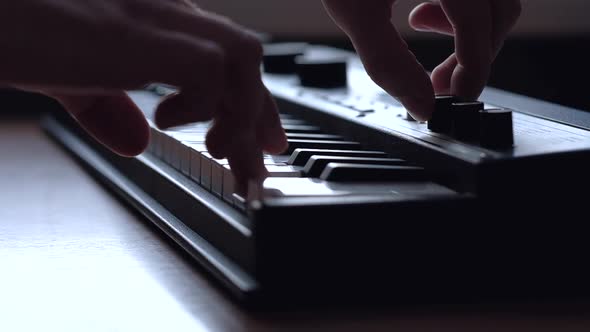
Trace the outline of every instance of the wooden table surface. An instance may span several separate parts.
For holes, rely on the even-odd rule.
[[[0,119],[0,331],[192,331],[296,331],[300,330],[341,331],[590,331],[590,300],[573,303],[517,304],[513,303],[480,305],[405,307],[359,310],[345,309],[293,309],[288,311],[262,312],[247,311],[227,298],[226,294],[180,251],[157,231],[98,184],[68,155],[43,134],[34,119]]]

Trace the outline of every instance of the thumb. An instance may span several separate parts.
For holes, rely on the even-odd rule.
[[[149,143],[149,126],[142,112],[124,92],[116,94],[102,95],[77,95],[49,94],[60,102],[64,107],[91,136],[117,154],[124,156],[134,156],[143,152]]]

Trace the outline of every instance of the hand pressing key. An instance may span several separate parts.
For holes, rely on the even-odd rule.
[[[411,52],[391,21],[392,7],[397,0],[323,0],[325,7],[334,20],[350,38],[361,58],[371,78],[391,95],[398,98],[416,119],[429,120],[434,108],[434,94],[451,94],[474,100],[478,98],[488,80],[492,63],[502,47],[504,41],[520,15],[521,5],[519,0],[441,0],[424,3],[416,7],[410,16],[410,23],[414,29],[421,31],[430,31],[455,36],[455,53],[434,70],[430,79],[427,74]]]
[[[276,107],[262,82],[259,68],[262,55],[261,45],[252,34],[225,18],[203,11],[187,0],[112,0],[90,1],[62,0],[21,0],[0,3],[0,39],[3,45],[0,84],[41,92],[56,98],[89,133],[112,150],[122,155],[131,156],[141,153],[149,142],[149,129],[143,114],[123,91],[140,88],[152,82],[166,83],[179,88],[179,93],[166,99],[160,104],[156,113],[156,124],[163,128],[199,121],[215,120],[207,141],[211,154],[218,158],[227,157],[239,181],[244,183],[249,179],[259,179],[266,176],[261,152],[281,153],[287,146],[286,138],[281,126]]]

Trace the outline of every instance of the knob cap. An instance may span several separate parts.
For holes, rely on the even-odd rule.
[[[297,67],[297,72],[302,86],[316,88],[342,88],[347,87],[347,60],[345,57],[337,56],[307,56],[298,56],[295,60]]]
[[[505,149],[513,147],[514,141],[512,111],[508,109],[490,109],[488,110],[480,111],[480,142],[483,147],[498,149]]]
[[[479,139],[479,125],[480,111],[484,110],[484,104],[481,102],[461,102],[452,104],[452,136],[456,138],[456,139],[470,141]]]
[[[297,67],[295,63],[295,58],[304,54],[309,44],[304,43],[279,43],[275,44],[268,44],[263,47],[264,54],[263,55],[263,64],[264,72],[272,74],[295,74],[297,70]]]
[[[453,121],[452,116],[452,105],[461,101],[458,97],[454,96],[442,95],[444,96],[436,96],[435,109],[431,119],[428,123],[428,129],[434,132],[441,133],[451,133]]]

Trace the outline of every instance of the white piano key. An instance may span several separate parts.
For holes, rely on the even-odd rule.
[[[211,179],[212,163],[211,165],[213,158],[209,153],[206,152],[202,152],[200,156],[200,180],[201,186],[210,191],[211,189]]]
[[[211,192],[216,195],[222,198],[223,190],[223,171],[225,166],[228,166],[229,163],[227,159],[217,160],[213,159],[211,162]]]
[[[220,168],[215,170],[214,182],[216,182],[216,186],[221,186],[221,195],[225,201],[232,203],[234,199],[233,195],[235,192],[235,178],[231,170],[231,167],[227,164],[217,166]],[[269,173],[269,177],[302,177],[302,168],[300,167],[283,164],[267,164],[265,167]],[[221,180],[218,176],[221,175]]]
[[[207,152],[207,148],[204,144],[184,143],[189,149],[190,159],[190,170],[189,174],[191,179],[198,183],[201,183],[201,173],[200,169],[201,161],[200,159],[203,152]]]
[[[211,191],[215,194],[221,197],[223,196],[228,202],[231,202],[231,196],[234,192],[234,182],[235,180],[227,159],[217,160],[213,159],[211,163],[212,167],[211,176]],[[265,158],[264,162],[267,169],[272,166],[288,166],[284,163],[278,162],[273,159]]]
[[[222,193],[223,199],[229,203],[234,203],[235,183],[235,178],[231,170],[229,165],[225,165],[223,169],[222,178]]]
[[[312,178],[267,178],[263,185],[263,193],[265,197],[312,197],[366,195],[412,195],[410,196],[445,194],[455,194],[455,192],[443,186],[430,182],[403,182],[381,183],[334,183]]]
[[[171,164],[172,152],[171,153],[172,147],[175,141],[167,132],[163,132],[161,143],[162,153],[162,157],[161,155],[162,160],[168,164]]]

